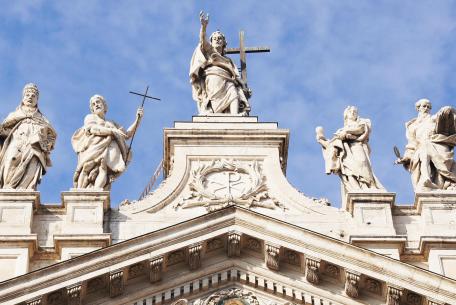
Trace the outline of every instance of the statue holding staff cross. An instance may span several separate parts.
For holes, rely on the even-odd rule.
[[[127,140],[133,138],[144,114],[143,107],[146,98],[153,98],[147,96],[147,89],[145,94],[132,93],[143,96],[143,101],[141,106],[137,110],[135,120],[127,130],[115,122],[106,119],[106,115],[108,108],[107,103],[104,97],[100,95],[95,95],[90,98],[90,109],[91,113],[86,116],[84,120],[84,125],[76,131],[72,137],[72,146],[78,156],[78,161],[73,180],[73,188],[84,189],[110,190],[112,182],[124,172],[131,158],[130,152],[133,141],[127,147]]]
[[[248,101],[251,95],[251,91],[248,87],[246,81],[246,76],[245,53],[252,51],[243,47],[243,33],[241,39],[241,46],[239,50],[235,49],[231,50],[231,53],[241,53],[241,59],[242,77],[239,73],[238,69],[231,59],[226,56],[226,40],[224,34],[219,31],[214,32],[209,38],[209,42],[206,38],[206,31],[210,16],[200,11],[200,21],[201,25],[199,42],[193,54],[190,66],[190,81],[192,85],[192,91],[193,99],[197,102],[199,115],[228,114],[235,116],[248,116],[250,111],[250,105]]]

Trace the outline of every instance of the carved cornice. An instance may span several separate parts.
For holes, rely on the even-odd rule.
[[[29,293],[32,298],[41,292],[47,295],[47,299],[58,300],[62,290],[66,288],[70,282],[75,283],[107,275],[107,286],[112,288],[114,278],[109,275],[113,265],[126,271],[131,265],[146,261],[158,255],[167,257],[169,253],[187,249],[197,242],[201,243],[234,230],[245,233],[242,241],[252,239],[261,245],[271,243],[297,252],[305,256],[306,278],[312,283],[313,273],[318,276],[320,260],[324,261],[323,267],[328,263],[335,265],[339,268],[348,268],[363,273],[368,278],[373,278],[382,284],[394,279],[394,285],[399,285],[405,289],[424,296],[431,295],[439,301],[456,304],[454,293],[456,286],[452,280],[361,248],[320,235],[244,209],[231,208],[218,211],[169,228],[150,233],[46,268],[0,283],[0,303],[18,301],[17,303],[25,301]],[[247,260],[260,259],[258,253],[246,250],[243,256],[249,256]],[[247,263],[242,259],[229,260],[230,266],[242,266]],[[302,287],[309,287],[305,281],[290,284]],[[269,272],[267,277],[274,278],[276,272]],[[205,272],[211,266],[206,266],[197,273]],[[279,282],[286,279],[282,276],[274,281]],[[248,244],[243,242],[243,250],[248,248]],[[48,292],[48,287],[54,287],[55,291]],[[360,260],[359,257],[368,257],[368,260]],[[390,296],[395,296],[391,287]],[[250,279],[255,283],[256,279]]]

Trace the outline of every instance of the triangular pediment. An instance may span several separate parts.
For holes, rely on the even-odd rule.
[[[456,281],[376,253],[252,211],[236,207],[229,207],[167,228],[156,231],[50,266],[4,282],[0,284],[0,303],[5,304],[16,304],[40,297],[47,304],[80,304],[150,304],[169,303],[182,297],[193,300],[223,287],[244,287],[275,299],[300,303],[319,299],[326,304],[384,304],[387,297],[396,294],[406,298],[421,300],[431,297],[443,304],[455,304]]]

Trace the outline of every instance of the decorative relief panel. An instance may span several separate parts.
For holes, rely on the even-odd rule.
[[[379,281],[375,279],[371,278],[366,278],[364,286],[365,289],[370,292],[379,295],[381,295],[382,291],[382,283]]]
[[[131,265],[128,270],[128,278],[134,278],[139,276],[143,274],[144,272],[144,264],[142,263],[136,263],[138,264]]]
[[[284,260],[288,263],[292,265],[299,266],[301,265],[301,261],[300,254],[295,251],[288,249],[287,248],[284,252]]]
[[[178,251],[171,252],[168,256],[167,261],[167,265],[170,266],[185,261],[185,254],[183,250],[176,250]]]
[[[413,292],[408,291],[406,298],[406,304],[409,305],[422,305],[422,297],[419,295]]]
[[[246,304],[251,305],[260,305],[260,304],[256,296],[251,292],[244,291],[240,289],[236,288],[230,288],[232,289],[221,290],[211,295],[205,299],[198,299],[194,301],[193,305],[242,305]]]
[[[215,250],[223,248],[223,243],[222,239],[219,238],[215,238],[208,241],[207,242],[206,247],[206,251],[208,252],[215,251]]]
[[[269,195],[266,183],[266,178],[262,173],[260,162],[256,161],[241,161],[227,160],[223,159],[210,162],[199,161],[197,166],[191,172],[189,185],[182,200],[174,207],[177,208],[205,207],[208,211],[213,211],[231,205],[239,205],[247,208],[256,207],[261,207],[270,209],[283,208],[285,207]]]
[[[325,265],[324,270],[324,274],[330,277],[335,279],[339,279],[340,277],[340,268],[335,265],[331,264],[326,262]]]
[[[250,250],[257,252],[261,252],[262,247],[261,242],[260,240],[253,238],[248,238],[246,244],[246,248],[248,248]]]
[[[49,294],[47,298],[47,305],[60,305],[64,304],[65,300],[62,289]]]

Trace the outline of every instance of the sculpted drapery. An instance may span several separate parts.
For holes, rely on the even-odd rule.
[[[38,87],[34,84],[27,84],[23,90],[23,96],[21,104],[14,112],[10,113],[0,126],[0,188],[5,189],[26,189],[35,190],[42,177],[46,172],[46,168],[51,166],[50,153],[53,150],[57,134],[49,122],[38,109],[38,103],[39,92]]]
[[[405,152],[403,157],[396,160],[396,163],[402,164],[411,174],[412,181],[415,191],[427,191],[435,189],[441,189],[456,190],[456,163],[454,160],[454,146],[456,146],[456,112],[454,108],[448,106],[443,108],[435,115],[429,114],[432,106],[429,100],[425,99],[420,99],[415,105],[418,112],[418,117],[406,123],[406,136],[408,141]]]
[[[105,99],[99,95],[95,95],[90,100],[90,109],[92,113],[86,116],[84,120],[84,126],[78,129],[74,134],[72,138],[72,144],[73,148],[78,155],[78,162],[73,179],[73,184],[75,188],[89,188],[109,190],[113,181],[126,170],[128,159],[127,153],[128,147],[125,141],[130,138],[133,132],[137,127],[143,115],[142,108],[138,109],[137,118],[131,127],[127,130],[120,126],[114,122],[106,120],[105,115],[107,111],[107,105]]]
[[[200,40],[193,54],[190,66],[190,79],[192,87],[192,93],[193,99],[197,102],[199,114],[203,115],[213,113],[228,113],[234,115],[248,115],[250,108],[247,97],[250,97],[251,92],[246,85],[241,79],[239,74],[238,69],[231,59],[225,56],[226,39],[224,35],[219,31],[214,32],[210,37],[209,41],[206,40],[206,29],[208,22],[208,17],[204,18],[204,13],[200,13],[200,19],[201,23]]]
[[[317,140],[322,146],[325,163],[325,172],[328,174],[335,174],[339,175],[346,191],[354,191],[368,189],[378,189],[385,190],[373,173],[370,158],[370,149],[368,143],[371,128],[371,124],[370,120],[358,117],[358,111],[356,107],[350,106],[344,110],[344,126],[338,130],[333,138],[329,140],[325,138],[322,127],[317,127]]]

